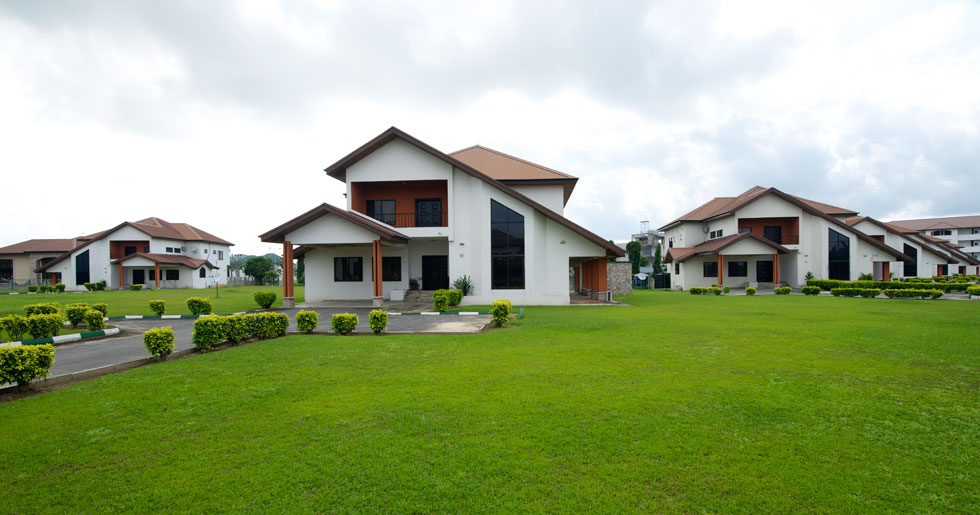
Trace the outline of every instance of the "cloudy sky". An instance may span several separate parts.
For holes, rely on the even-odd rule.
[[[882,219],[979,213],[980,203],[980,1],[922,2],[678,2],[469,2],[270,1],[64,2],[0,0],[0,165],[2,172],[0,246],[27,239],[70,237],[150,216],[190,223],[235,242],[239,254],[280,250],[258,241],[257,235],[324,201],[344,206],[343,185],[321,170],[393,124],[445,152],[478,143],[578,176],[580,180],[565,215],[607,238],[625,240],[647,219],[655,228],[715,196],[733,196],[757,184],[850,208]]]

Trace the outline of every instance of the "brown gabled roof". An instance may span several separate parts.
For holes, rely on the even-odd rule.
[[[867,221],[888,231],[906,238],[910,241],[916,242],[926,251],[945,260],[949,263],[957,262],[948,255],[941,252],[927,244],[924,244],[921,240],[917,241],[917,237],[922,235],[917,232],[880,221],[867,216],[854,216],[846,219],[845,221],[848,225],[853,226],[863,221]]]
[[[219,268],[206,259],[194,259],[187,256],[167,254],[143,253],[135,253],[110,262],[113,264],[121,263],[133,258],[138,257],[149,259],[155,263],[164,264],[176,264],[185,266],[195,269],[205,266],[212,269]]]
[[[965,216],[957,216],[903,220],[891,222],[909,228],[918,231],[937,229],[970,228],[980,227],[980,215],[967,215]]]
[[[680,217],[660,228],[661,231],[681,222],[701,222],[733,213],[737,210],[747,205],[768,193],[779,190],[772,188],[764,188],[760,186],[755,186],[735,197],[717,197]],[[801,203],[825,215],[834,216],[853,216],[858,212],[784,193],[785,196],[795,199],[797,204]]]
[[[261,242],[283,243],[286,234],[315,220],[327,214],[332,214],[376,234],[383,240],[398,243],[405,243],[409,242],[409,237],[395,230],[389,226],[368,217],[333,206],[326,203],[322,204],[275,228],[260,235]]]
[[[543,184],[563,185],[564,202],[567,202],[576,184],[578,178],[505,153],[478,145],[470,147],[448,154],[454,158],[484,173],[488,176],[505,184],[513,186]]]
[[[715,239],[704,242],[694,247],[684,248],[672,248],[668,249],[667,255],[664,260],[665,263],[674,262],[680,263],[700,255],[708,255],[717,253],[735,243],[745,239],[753,239],[773,248],[778,253],[788,253],[789,250],[778,244],[751,232],[744,232]]]
[[[959,261],[964,261],[970,265],[980,265],[980,261],[965,253],[959,250],[960,247],[948,242],[944,241],[938,245],[948,251],[949,251],[952,256]]]
[[[547,217],[589,240],[606,250],[606,255],[612,257],[622,257],[626,255],[623,249],[593,233],[533,200],[509,186],[493,178],[456,158],[442,152],[393,126],[324,170],[328,175],[346,183],[346,169],[395,139],[400,139],[420,149],[441,160],[472,177],[479,179],[512,197],[526,204]]]
[[[0,254],[40,253],[43,252],[66,252],[75,247],[75,239],[32,239],[26,241],[0,248]]]

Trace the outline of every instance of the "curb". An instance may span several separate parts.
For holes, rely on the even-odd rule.
[[[51,344],[55,345],[64,343],[104,337],[114,335],[120,332],[119,328],[112,328],[110,329],[78,333],[35,339],[0,344],[0,348],[5,347],[15,347],[23,345],[34,345]]]

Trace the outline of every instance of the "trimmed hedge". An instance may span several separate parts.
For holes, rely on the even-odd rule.
[[[855,297],[859,296],[865,298],[873,298],[881,294],[881,290],[876,288],[833,288],[831,292],[833,296]]]
[[[349,335],[355,330],[358,323],[358,318],[356,314],[350,313],[334,314],[331,321],[331,325],[335,333],[342,335]]]
[[[371,310],[369,317],[370,327],[375,334],[379,334],[387,328],[388,320],[388,313],[382,310]],[[459,290],[451,290],[455,292]]]
[[[154,312],[157,315],[161,315],[165,314],[166,310],[166,300],[149,300],[149,306],[150,310]]]
[[[940,297],[944,294],[942,291],[935,289],[887,289],[882,292],[889,298],[908,298],[931,299],[935,299]]]
[[[298,330],[304,333],[309,334],[315,330],[318,324],[318,312],[306,310],[304,311],[299,311],[296,315],[296,321]]]
[[[108,305],[105,303],[93,303],[92,305],[92,309],[99,311],[104,315],[102,316],[108,316]]]
[[[223,321],[224,339],[234,345],[243,342],[249,338],[249,328],[245,316],[241,315],[227,315],[229,316],[220,317]]]
[[[494,323],[498,326],[503,326],[508,321],[512,308],[512,303],[506,299],[499,299],[501,300],[494,301],[491,306],[491,312]]]
[[[49,373],[50,369],[54,362],[54,346],[50,344],[42,345],[23,345],[15,347],[0,348],[0,384],[7,383],[15,383],[20,386],[28,384],[34,379],[46,377]]]
[[[68,304],[65,308],[65,314],[68,320],[71,324],[73,328],[77,328],[80,323],[84,320],[85,314],[91,307],[86,303],[74,303],[72,304]]]
[[[47,285],[40,285],[39,287],[39,291],[42,293],[47,293],[51,291],[51,287]]]
[[[937,289],[944,292],[955,291],[965,291],[969,287],[969,283],[962,282],[942,283],[931,283],[924,279],[914,278],[910,278],[906,281],[851,281],[829,280],[807,280],[807,286],[819,286],[822,290],[827,291],[837,288],[882,289]]]
[[[805,286],[802,288],[802,292],[806,295],[817,295],[821,292],[821,288],[818,286]]]
[[[35,339],[58,335],[62,327],[65,320],[63,315],[58,313],[54,314],[37,314],[26,317],[28,331]]]
[[[97,331],[105,329],[106,325],[104,318],[104,314],[100,311],[95,309],[90,309],[85,312],[85,321],[90,332],[91,331]]]
[[[263,309],[269,309],[276,300],[277,298],[276,293],[271,291],[260,291],[253,294],[253,298],[258,305]]]
[[[775,288],[774,291],[776,295],[787,295],[791,293],[793,288],[789,287],[778,287],[780,288]]]
[[[248,328],[249,336],[258,339],[268,339],[280,337],[285,335],[289,324],[289,317],[284,313],[251,313],[253,314],[242,315]]]
[[[60,312],[60,304],[53,302],[29,304],[23,307],[26,316],[45,314],[56,314]]]
[[[966,289],[966,293],[970,295],[975,295],[980,296],[980,285],[973,285],[975,286],[970,286]]]
[[[449,295],[448,290],[441,289],[437,290],[433,293],[433,299],[434,311],[441,312],[447,311],[449,304]]]
[[[58,291],[56,292],[62,293],[64,292],[66,288],[66,284],[62,283],[54,284],[54,288]]]
[[[38,288],[39,287],[31,285],[33,286],[28,286],[27,288],[29,292],[34,293],[38,291]]]
[[[745,291],[746,295],[751,296],[755,295],[757,290],[753,287],[747,287]]]
[[[130,286],[130,290],[133,291],[139,291],[142,289],[143,285],[141,284],[131,284]]]
[[[723,291],[725,294],[729,294],[731,291],[732,290],[731,287],[726,285],[725,287],[724,285]]]
[[[27,320],[25,317],[18,315],[10,315],[0,319],[0,327],[7,332],[12,341],[20,341],[24,334],[28,333],[28,327]]]
[[[193,297],[186,299],[186,305],[193,315],[206,315],[212,313],[212,305],[209,298]]]
[[[463,297],[462,291],[455,289],[447,290],[448,294],[448,302],[450,306],[458,306],[460,303]]]
[[[158,357],[163,360],[174,351],[174,333],[171,326],[148,329],[143,335],[143,342],[146,349],[151,355]]]
[[[203,351],[207,351],[226,340],[223,317],[211,316],[197,319],[194,323],[193,329],[192,342],[197,350]]]

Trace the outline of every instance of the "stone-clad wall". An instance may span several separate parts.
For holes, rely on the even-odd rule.
[[[629,262],[607,262],[607,288],[614,296],[632,295],[632,264]]]

